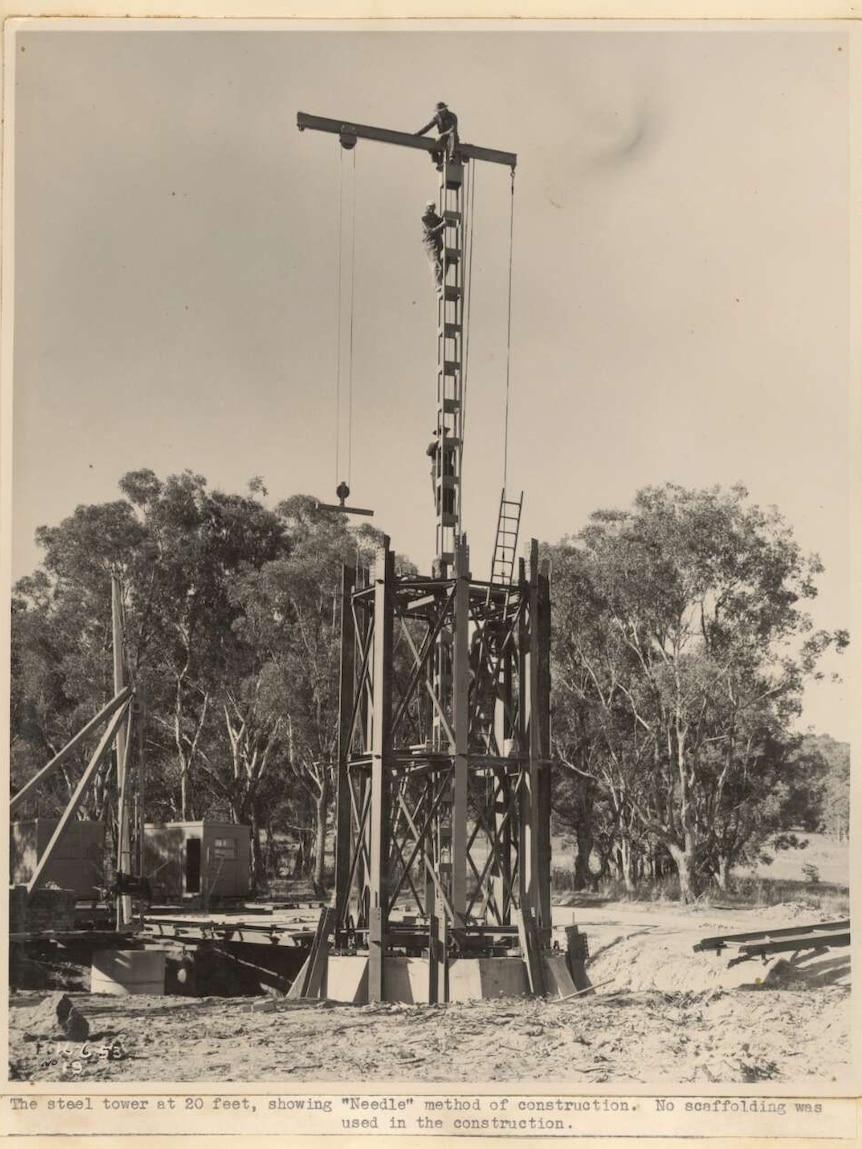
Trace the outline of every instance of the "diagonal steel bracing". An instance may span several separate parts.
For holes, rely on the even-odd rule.
[[[383,995],[386,963],[401,952],[415,953],[416,938],[425,932],[429,962],[429,1000],[446,1000],[451,952],[483,953],[483,947],[515,944],[518,907],[525,907],[540,939],[549,932],[549,795],[546,786],[548,683],[547,577],[533,551],[528,572],[522,560],[517,581],[506,587],[472,582],[465,545],[455,549],[453,577],[396,577],[387,541],[377,559],[374,576],[358,575],[342,617],[353,654],[342,659],[342,720],[346,736],[340,743],[339,777],[348,776],[351,784],[338,791],[350,830],[348,846],[337,843],[337,856],[347,848],[350,859],[339,869],[339,926],[347,927],[349,907],[359,904],[357,945],[368,947],[370,999]],[[397,904],[405,892],[416,902],[418,917],[401,927]]]

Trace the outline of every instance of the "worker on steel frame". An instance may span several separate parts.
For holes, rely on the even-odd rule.
[[[426,204],[421,218],[423,226],[423,244],[433,267],[438,294],[442,292],[443,276],[443,256],[444,234],[446,222],[437,212],[435,201],[429,200]]]
[[[436,127],[438,134],[438,141],[443,147],[442,152],[434,152],[434,158],[438,170],[442,170],[442,158],[445,154],[446,159],[451,159],[459,147],[458,124],[458,119],[456,114],[450,110],[444,102],[437,102],[435,109],[434,117],[421,129],[415,133],[418,137],[424,135],[432,129]]]

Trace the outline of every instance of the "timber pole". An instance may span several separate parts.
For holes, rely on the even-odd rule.
[[[129,875],[131,857],[127,786],[128,764],[128,726],[122,723],[118,723],[115,742],[118,794],[118,838],[117,873]],[[124,642],[120,579],[116,574],[112,574],[112,624],[114,695],[120,694],[125,687]],[[131,896],[117,893],[116,923],[118,930],[123,928],[131,921]]]

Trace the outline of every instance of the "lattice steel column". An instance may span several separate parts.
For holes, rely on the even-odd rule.
[[[438,292],[438,397],[437,428],[439,448],[436,455],[434,482],[437,517],[436,544],[437,574],[446,578],[454,564],[456,543],[461,531],[461,464],[463,440],[463,376],[464,236],[463,197],[464,166],[460,158],[454,157],[444,162],[439,191],[439,214],[447,223],[444,233],[442,283]]]

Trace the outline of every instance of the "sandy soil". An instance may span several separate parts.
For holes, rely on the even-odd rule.
[[[10,1004],[10,1070],[16,1080],[133,1082],[369,1082],[374,1081],[668,1083],[842,1082],[850,1070],[849,951],[843,950],[799,962],[747,962],[728,969],[727,959],[691,951],[694,941],[711,934],[799,923],[795,906],[754,912],[685,911],[675,907],[599,904],[555,911],[559,926],[575,923],[590,937],[589,975],[597,991],[566,1001],[506,999],[443,1006],[381,1004],[365,1007],[298,1003],[272,999],[115,998],[71,994],[92,1027],[86,1059],[77,1045],[64,1055],[37,1020],[44,992],[14,992]]]

